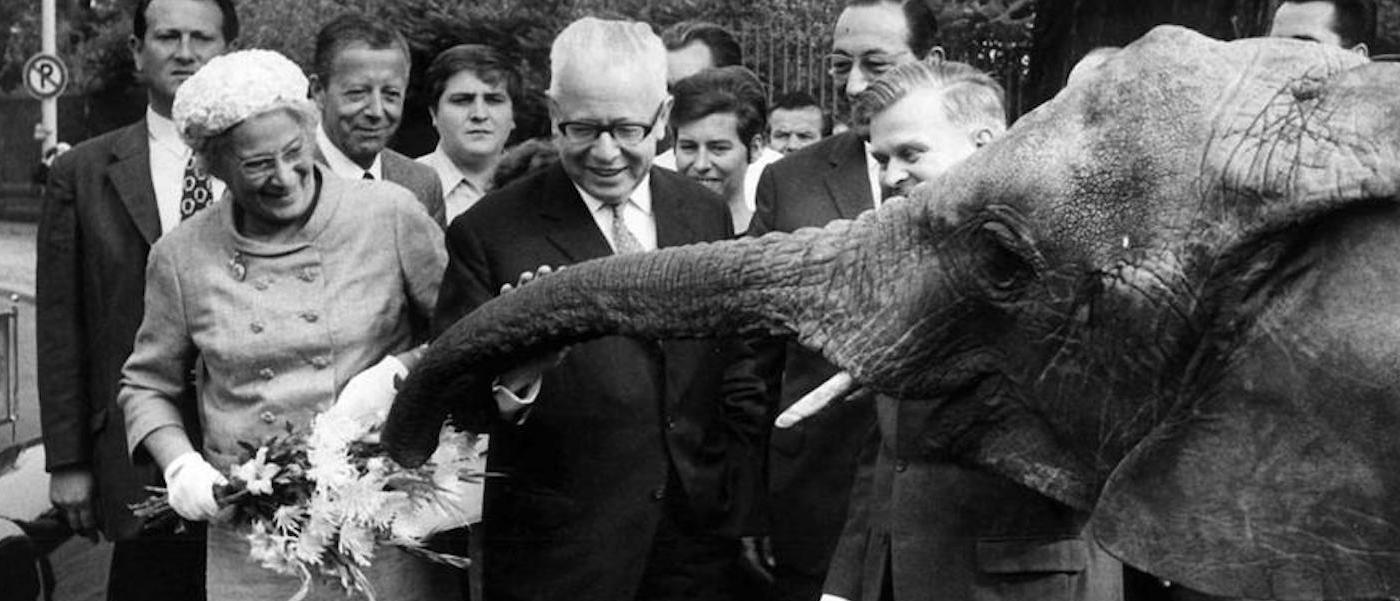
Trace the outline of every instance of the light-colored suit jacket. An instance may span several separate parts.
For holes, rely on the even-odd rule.
[[[430,167],[419,163],[408,157],[391,149],[386,148],[381,152],[383,176],[385,180],[399,185],[411,191],[435,222],[441,227],[446,227],[445,217],[446,213],[442,187],[436,172]],[[322,165],[327,165],[327,160],[318,145],[315,155],[316,162]],[[337,177],[329,168],[323,171],[328,177]]]

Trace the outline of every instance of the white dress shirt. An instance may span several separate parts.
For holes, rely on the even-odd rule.
[[[766,167],[784,157],[784,155],[764,145],[757,159],[748,166],[745,174],[744,187],[744,198],[747,208],[751,211],[756,210],[756,191],[759,179]]]
[[[193,153],[180,137],[172,120],[156,113],[148,106],[146,116],[149,150],[150,174],[156,201],[162,234],[169,232],[181,223],[180,206],[185,169]],[[222,181],[210,175],[209,179],[212,198],[220,199],[226,187]]]
[[[319,151],[324,158],[326,166],[334,173],[341,177],[351,179],[362,179],[365,173],[369,173],[375,180],[383,180],[382,163],[382,156],[377,154],[372,165],[367,169],[361,167],[342,152],[329,138],[322,127],[318,127],[316,140]]]
[[[863,147],[867,166],[868,178],[870,184],[874,208],[879,208],[883,202],[881,181],[882,171],[881,166],[874,156],[872,145],[868,142],[863,142]]]
[[[487,182],[475,182],[466,176],[439,145],[433,152],[416,159],[419,163],[432,167],[439,177],[444,196],[446,222],[450,224],[454,218],[464,212],[479,200],[486,192]]]

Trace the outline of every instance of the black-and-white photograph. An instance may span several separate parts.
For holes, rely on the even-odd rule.
[[[1400,599],[1400,0],[3,0],[0,4],[0,601],[1361,601]]]

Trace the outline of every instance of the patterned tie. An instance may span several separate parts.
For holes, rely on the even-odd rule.
[[[180,201],[180,216],[182,221],[192,216],[209,205],[213,201],[212,190],[208,175],[196,165],[194,156],[186,164],[182,180],[182,193]]]
[[[608,207],[612,213],[612,230],[615,253],[619,255],[646,251],[645,249],[626,226],[623,217],[623,203],[625,199],[621,202],[609,203]]]

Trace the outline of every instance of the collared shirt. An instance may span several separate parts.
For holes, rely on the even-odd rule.
[[[759,179],[766,167],[776,161],[782,159],[784,155],[764,145],[761,151],[759,157],[747,167],[744,183],[744,198],[747,208],[751,211],[756,210],[756,191]]]
[[[361,167],[342,152],[329,138],[322,127],[317,127],[317,145],[326,165],[332,172],[341,177],[351,179],[362,179],[365,173],[369,173],[375,180],[383,180],[382,161],[382,156],[377,154],[373,163],[368,169]]]
[[[645,250],[655,250],[657,246],[656,226],[652,210],[652,197],[649,184],[650,178],[649,172],[641,181],[622,206],[624,224]],[[616,245],[612,235],[612,227],[613,213],[606,203],[590,195],[575,183],[575,187],[589,209],[599,229],[612,247],[616,250]]]
[[[146,117],[149,151],[150,174],[156,201],[162,234],[169,232],[181,223],[180,205],[185,169],[193,153],[180,137],[173,120],[155,113],[148,105]],[[211,175],[209,179],[213,199],[221,198],[226,184]]]
[[[450,224],[454,218],[464,212],[479,200],[486,192],[489,181],[474,182],[462,172],[440,145],[432,152],[416,159],[416,161],[433,168],[439,177],[444,196],[446,222]]]
[[[881,178],[882,174],[882,170],[879,163],[875,158],[873,152],[873,148],[867,140],[863,145],[867,168],[868,175],[874,207],[879,208],[883,201]]]

